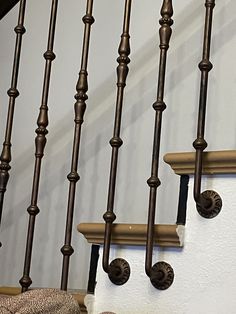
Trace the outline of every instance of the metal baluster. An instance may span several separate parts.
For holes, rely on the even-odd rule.
[[[4,196],[9,178],[9,171],[11,168],[10,163],[12,158],[11,155],[11,138],[13,125],[13,121],[15,105],[16,98],[19,96],[19,92],[17,88],[19,69],[21,53],[22,41],[22,37],[26,30],[24,26],[24,21],[26,5],[26,0],[21,0],[19,9],[18,24],[14,30],[16,34],[16,39],[14,56],[13,67],[12,73],[11,86],[7,93],[9,97],[9,103],[7,121],[6,125],[5,138],[2,151],[0,158],[0,219],[0,225],[1,222],[3,207]]]
[[[93,4],[93,0],[87,0],[86,14],[82,19],[85,25],[84,30],[84,35],[82,53],[81,68],[79,73],[79,77],[76,88],[77,92],[75,96],[76,102],[74,107],[75,113],[75,120],[74,137],[72,157],[71,167],[71,171],[67,177],[69,181],[69,193],[68,200],[67,215],[64,246],[60,249],[63,255],[63,261],[61,283],[61,290],[67,290],[70,257],[74,251],[71,245],[72,229],[74,210],[75,195],[76,189],[76,182],[80,179],[79,175],[77,171],[78,166],[79,152],[81,133],[81,128],[83,121],[84,115],[86,108],[86,101],[88,98],[87,93],[88,89],[87,74],[87,68],[89,48],[91,26],[94,22],[94,19],[92,15]]]
[[[48,99],[50,83],[51,70],[52,62],[56,57],[53,51],[55,33],[57,13],[58,4],[58,0],[52,0],[51,13],[49,29],[48,41],[47,50],[44,54],[45,61],[45,67],[43,87],[41,104],[38,118],[37,123],[38,127],[35,131],[37,135],[35,139],[35,163],[31,199],[31,203],[27,210],[29,214],[29,219],[27,239],[26,245],[25,260],[24,265],[23,276],[19,281],[22,287],[22,292],[27,291],[28,287],[31,285],[32,281],[29,275],[30,271],[32,252],[34,233],[35,221],[36,215],[40,212],[37,204],[38,198],[40,177],[41,169],[41,165],[42,159],[44,155],[44,150],[46,143],[46,136],[48,132],[47,128],[48,124]]]
[[[159,22],[161,26],[159,31],[160,39],[160,56],[159,71],[157,93],[157,99],[153,106],[154,110],[156,111],[155,118],[153,149],[152,157],[151,176],[147,182],[150,188],[149,201],[148,221],[147,234],[146,251],[145,270],[151,281],[154,287],[161,290],[166,289],[172,284],[174,277],[173,270],[170,265],[164,262],[158,262],[152,266],[153,245],[154,237],[155,212],[156,210],[156,197],[157,189],[161,183],[158,176],[160,145],[161,134],[162,116],[163,111],[166,109],[166,105],[163,100],[164,96],[165,77],[166,67],[167,51],[169,47],[169,43],[172,32],[171,26],[174,22],[171,18],[173,14],[172,0],[163,0],[163,4],[161,10],[161,15],[162,17]]]
[[[199,107],[198,119],[197,134],[197,139],[193,142],[193,146],[196,150],[195,168],[194,185],[194,198],[196,202],[197,209],[200,215],[206,218],[212,218],[218,215],[221,209],[222,205],[222,201],[218,193],[212,190],[207,190],[202,193],[201,192],[202,162],[203,162],[203,150],[207,147],[207,143],[204,138],[205,125],[206,111],[207,93],[208,85],[208,74],[213,66],[209,60],[211,39],[212,23],[213,11],[215,4],[215,0],[206,0],[205,4],[206,10],[204,35],[202,60],[199,64],[199,68],[201,72],[200,92]]]
[[[128,262],[120,258],[114,260],[109,264],[109,258],[112,229],[112,224],[116,218],[114,211],[114,206],[115,190],[119,148],[123,143],[120,137],[121,120],[122,112],[124,89],[126,85],[126,79],[129,71],[128,67],[130,50],[129,34],[131,7],[132,0],[126,0],[125,2],[123,32],[121,36],[121,40],[118,51],[119,55],[117,60],[118,64],[117,71],[117,92],[116,109],[114,127],[113,136],[109,143],[112,147],[112,151],[110,173],[108,193],[107,210],[103,217],[106,223],[105,228],[103,259],[103,268],[105,272],[107,272],[110,279],[114,284],[121,285],[125,283],[129,279],[130,273],[130,268]]]

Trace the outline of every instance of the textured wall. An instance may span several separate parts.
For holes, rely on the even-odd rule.
[[[235,217],[236,199],[235,195],[236,183],[235,177],[225,176],[220,176],[213,179],[204,180],[204,188],[217,190],[223,199],[223,207],[221,212],[215,219],[207,220],[197,214],[191,193],[192,187],[192,179],[189,185],[190,190],[185,236],[185,244],[183,249],[167,249],[155,250],[153,261],[163,260],[171,264],[175,273],[174,283],[167,291],[159,291],[152,287],[151,283],[144,273],[144,265],[145,251],[143,247],[137,248],[126,247],[122,248],[113,248],[111,258],[124,257],[130,264],[132,272],[130,279],[124,286],[113,286],[107,277],[101,269],[101,264],[98,269],[97,285],[93,307],[90,313],[97,314],[108,310],[120,314],[136,314],[140,313],[151,314],[220,314],[224,313],[235,314],[236,304],[235,294],[236,290],[236,248],[235,244],[236,232],[236,221]]]

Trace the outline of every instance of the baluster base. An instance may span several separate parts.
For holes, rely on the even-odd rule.
[[[215,217],[220,213],[222,206],[222,200],[219,194],[216,192],[212,190],[207,190],[202,193],[201,194],[201,199],[205,200],[206,201],[210,201],[208,206],[204,206],[203,204],[208,202],[200,202],[200,204],[197,204],[197,210],[200,215],[205,218],[210,219]]]
[[[110,263],[108,272],[108,276],[111,282],[116,285],[122,285],[126,283],[129,279],[131,271],[129,264],[126,260],[121,258],[116,258],[118,259],[115,259]]]
[[[172,284],[174,280],[174,272],[172,267],[167,263],[163,261],[159,262],[158,262],[152,266],[150,277],[150,280],[152,284],[156,289],[161,290],[165,290],[169,288]]]

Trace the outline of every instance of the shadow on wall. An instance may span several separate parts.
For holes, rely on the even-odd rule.
[[[146,217],[148,190],[145,180],[149,177],[150,169],[154,115],[154,111],[151,106],[155,99],[156,89],[156,80],[158,68],[158,36],[153,36],[142,48],[131,56],[130,73],[127,82],[121,136],[124,141],[124,146],[121,150],[118,172],[117,195],[118,221],[122,220],[135,222],[137,210],[144,213],[139,215],[141,223]],[[114,83],[115,72],[95,90],[89,93],[88,108],[82,133],[81,154],[79,164],[79,169],[81,180],[78,184],[75,225],[79,222],[101,220],[105,209],[106,191],[107,187],[110,157],[110,149],[108,142],[112,135],[116,91]],[[60,256],[59,248],[63,243],[64,225],[66,209],[68,184],[66,177],[70,166],[70,155],[72,144],[73,115],[72,111],[52,127],[52,136],[48,135],[48,142],[43,163],[40,193],[40,207],[42,211],[40,220],[36,220],[36,236],[35,247],[38,251],[37,258],[34,262],[34,269],[42,273],[50,267],[59,267],[60,272],[61,258],[58,263],[54,260]],[[191,23],[195,23],[203,12],[203,6],[195,1],[191,1],[179,15],[174,16],[173,35],[168,58],[167,74],[166,83],[167,108],[163,124],[162,154],[174,144],[171,140],[177,136],[175,127],[170,127],[170,123],[166,123],[167,118],[176,125],[182,125],[186,118],[182,113],[187,112],[189,120],[194,121],[197,115],[198,79],[193,90],[192,100],[197,105],[190,104],[188,109],[185,104],[175,91],[193,72],[197,72],[197,62],[195,67],[190,66],[194,60],[200,61],[202,24],[185,40],[180,36]],[[29,174],[25,175],[29,168],[33,170],[33,158],[34,144],[20,155],[14,163],[11,175],[11,184],[6,194],[7,204],[4,213],[2,230],[3,241],[7,241],[12,248],[17,245],[19,249],[11,251],[7,256],[7,260],[19,268],[19,252],[24,250],[26,206],[30,199],[30,189],[23,189],[26,179],[31,180]],[[161,163],[161,174],[163,178],[164,193],[159,193],[158,208],[165,208],[171,212],[172,217],[176,217],[177,205],[177,197],[171,201],[166,191],[165,184],[173,179],[173,175],[168,172],[167,167]],[[222,22],[219,32],[213,34],[213,42],[220,42],[220,50],[235,36],[234,32],[236,20],[229,21],[225,18]],[[81,239],[75,250],[84,254],[79,256],[81,267],[73,266],[73,278],[77,276],[83,266],[87,271],[88,249]],[[189,148],[195,136],[195,126],[191,122],[189,131],[184,133],[183,138]],[[43,275],[37,277],[37,284],[48,283],[52,286],[58,279],[51,279]],[[10,280],[11,274],[7,273],[9,263],[4,262],[1,277],[5,280]],[[20,201],[16,201],[15,193],[19,188],[18,184],[22,184],[23,193]],[[184,150],[186,146],[183,142],[183,147],[173,145],[173,150]],[[43,253],[51,247],[55,248],[45,257]],[[159,215],[161,220],[167,214],[162,211]],[[220,16],[222,12],[218,12],[215,17]],[[182,42],[175,48],[178,41]],[[77,235],[74,244],[78,242]],[[213,55],[218,51],[211,51]],[[8,229],[12,230],[9,236]],[[173,216],[174,205],[176,209]]]

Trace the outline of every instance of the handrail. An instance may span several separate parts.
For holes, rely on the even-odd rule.
[[[199,103],[198,121],[197,130],[197,139],[193,142],[193,146],[196,150],[195,164],[194,187],[194,197],[196,204],[197,209],[200,215],[206,218],[212,218],[218,215],[221,209],[222,205],[222,201],[218,193],[212,190],[207,190],[201,193],[202,163],[203,165],[203,150],[207,147],[207,143],[204,138],[205,127],[206,111],[207,94],[208,86],[208,74],[214,65],[209,61],[210,53],[211,36],[212,26],[213,11],[215,4],[215,0],[206,0],[205,5],[206,8],[205,23],[202,60],[199,64],[199,68],[201,72],[200,92]]]

